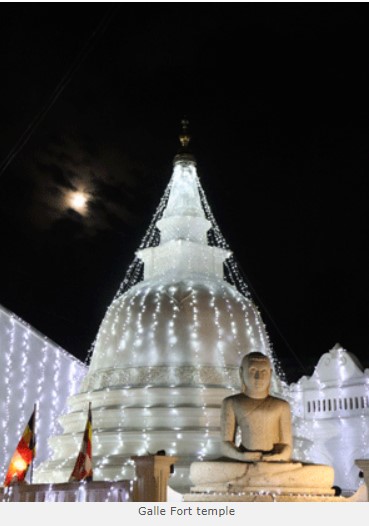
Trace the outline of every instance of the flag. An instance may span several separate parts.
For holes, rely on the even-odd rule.
[[[4,486],[8,486],[12,483],[16,483],[24,481],[29,467],[32,463],[35,456],[35,419],[36,407],[34,410],[14,453],[11,459],[7,474],[4,482]]]
[[[69,480],[70,482],[77,481],[83,481],[81,480],[91,481],[93,477],[92,460],[92,420],[91,403],[89,403],[88,415],[80,451],[77,458],[75,465]]]

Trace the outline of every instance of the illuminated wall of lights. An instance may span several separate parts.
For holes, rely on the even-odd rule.
[[[368,458],[369,454],[369,370],[363,370],[356,357],[337,344],[331,351],[322,355],[311,377],[302,377],[297,383],[290,386],[290,401],[294,414],[295,457],[310,462],[333,465],[335,472],[335,484],[344,489],[350,490],[359,487],[359,470],[354,461],[360,458]]]
[[[0,484],[4,479],[10,459],[18,443],[36,403],[38,408],[36,425],[37,441],[37,453],[35,461],[35,467],[46,459],[50,453],[48,445],[48,438],[60,431],[60,426],[57,421],[58,416],[66,410],[66,403],[67,397],[77,392],[87,370],[86,366],[74,358],[13,314],[0,306],[0,458]]]

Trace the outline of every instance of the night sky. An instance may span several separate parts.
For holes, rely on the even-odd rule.
[[[311,373],[319,357],[338,343],[358,356],[364,367],[369,367],[369,190],[369,32],[363,4],[242,4],[157,4],[0,4],[0,162],[8,165],[0,174],[0,220],[1,254],[0,303],[83,361],[94,339],[105,312],[121,282],[171,176],[172,160],[178,148],[179,123],[184,114],[189,118],[200,179],[220,228],[236,257],[264,319],[275,351],[290,381]],[[91,195],[86,215],[67,207],[67,192],[83,189]]]

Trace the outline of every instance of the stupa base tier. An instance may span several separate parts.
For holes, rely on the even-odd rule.
[[[142,455],[155,452],[159,450],[164,450],[170,455],[192,458],[218,458],[220,454],[220,448],[219,429],[209,430],[205,434],[202,429],[191,429],[178,431],[165,428],[142,431],[138,429],[134,430],[111,431],[96,431],[93,435],[93,440],[95,455],[108,458],[119,455],[127,457],[134,455]],[[61,461],[70,458],[76,458],[82,438],[71,435],[62,435],[50,439],[50,444],[54,451],[53,460]]]
[[[52,460],[40,466],[37,471],[37,482],[47,483],[68,481],[71,472],[81,444],[86,420],[86,415],[89,402],[92,404],[94,475],[95,480],[119,480],[126,477],[121,468],[131,456],[151,454],[164,449],[167,455],[180,456],[181,466],[176,464],[175,472],[170,481],[170,486],[179,491],[189,491],[191,484],[189,477],[189,467],[192,462],[201,459],[212,460],[220,457],[220,426],[219,415],[221,400],[234,392],[227,387],[205,386],[198,387],[190,386],[173,387],[167,386],[136,387],[129,388],[116,388],[83,393],[72,397],[69,402],[72,411],[61,417],[60,421],[63,427],[63,434],[51,438],[49,443],[53,451]]]
[[[133,461],[128,457],[122,457],[120,456],[112,457],[108,460],[104,457],[98,457],[94,458],[93,475],[94,481],[108,481],[131,480],[135,479],[135,469]],[[42,465],[42,470],[35,470],[34,479],[34,483],[61,483],[68,482],[71,474],[73,470],[76,459],[70,458],[64,461],[54,460],[47,462]]]
[[[142,433],[143,430],[167,429],[170,434],[178,434],[182,431],[198,429],[209,429],[207,430],[219,429],[219,407],[198,407],[194,406],[186,407],[120,407],[114,406],[94,410],[93,415],[94,429],[101,431],[116,430],[117,435],[121,435],[121,430],[131,431],[138,430]],[[70,413],[60,418],[60,422],[63,427],[65,436],[69,434],[74,435],[83,433],[85,424],[85,415],[80,412],[76,413]]]
[[[207,386],[203,385],[199,386],[172,386],[168,385],[154,386],[134,386],[130,387],[118,386],[110,389],[94,391],[73,396],[67,401],[70,408],[70,413],[76,413],[81,412],[85,415],[88,407],[88,403],[91,401],[93,412],[100,408],[104,410],[110,407],[121,408],[149,408],[154,406],[175,408],[177,406],[203,407],[204,406],[220,407],[222,400],[236,391],[231,387]]]

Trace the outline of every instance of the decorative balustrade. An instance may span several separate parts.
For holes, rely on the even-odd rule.
[[[165,502],[167,498],[167,487],[170,474],[177,458],[159,455],[148,455],[139,457],[133,457],[136,467],[136,478],[132,480],[124,480],[113,482],[106,481],[74,482],[54,484],[15,484],[8,487],[0,487],[0,502]]]

